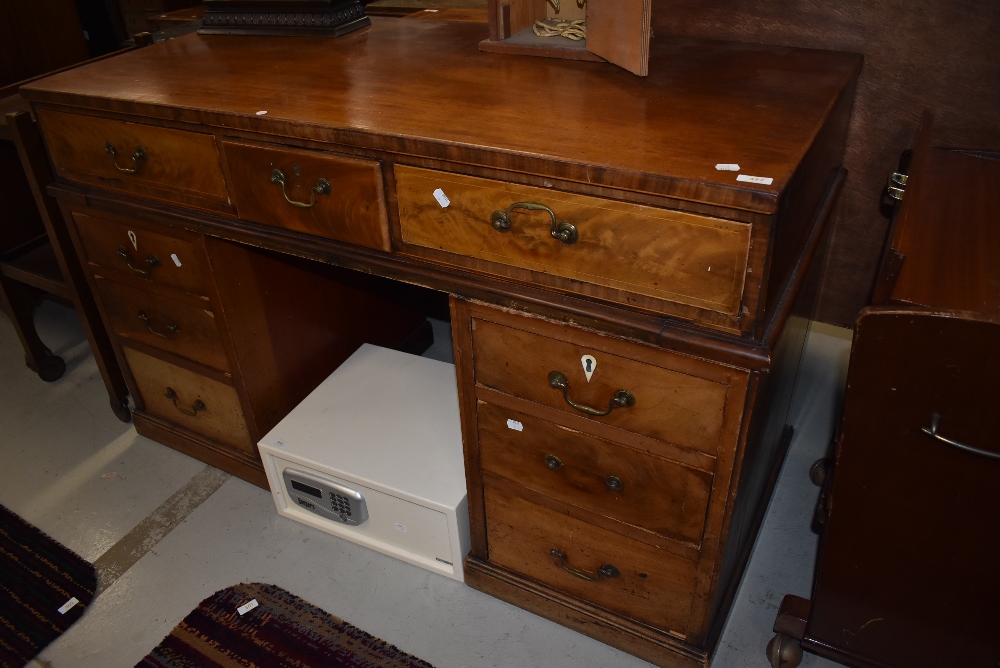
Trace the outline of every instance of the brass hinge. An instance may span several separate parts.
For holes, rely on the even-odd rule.
[[[905,187],[908,179],[908,175],[897,172],[893,172],[889,177],[886,191],[889,197],[898,200],[902,200],[905,191]]]

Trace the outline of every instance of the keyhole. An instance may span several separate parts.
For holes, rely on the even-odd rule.
[[[584,361],[586,365],[585,370],[587,373],[592,372],[592,360],[588,359]]]
[[[298,165],[296,164],[297,165],[293,165],[293,171],[295,176],[300,176],[300,169]]]

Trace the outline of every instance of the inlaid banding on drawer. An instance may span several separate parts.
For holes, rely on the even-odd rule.
[[[606,517],[668,537],[698,545],[701,541],[712,483],[712,474],[578,432],[517,412],[493,406],[481,401],[478,405],[478,426],[482,468],[523,486]]]
[[[381,164],[377,161],[322,151],[303,150],[280,146],[225,140],[223,144],[232,181],[233,194],[239,215],[243,219],[376,249],[390,251],[390,238],[385,203]]]
[[[167,192],[178,192],[228,203],[229,199],[215,137],[209,134],[90,116],[40,109],[38,117],[52,161],[59,176],[71,180],[96,181],[111,188],[137,191],[137,187],[150,187]]]
[[[233,387],[192,372],[125,346],[123,351],[143,404],[145,411],[211,439],[234,446],[252,455],[256,455],[256,450],[250,438],[237,394]]]
[[[225,372],[229,372],[229,365],[220,336],[215,316],[207,300],[174,291],[139,289],[96,275],[95,280],[113,329],[119,336],[143,343]]]
[[[170,228],[157,228],[163,231],[153,232],[143,228],[74,212],[73,217],[88,260],[91,264],[111,269],[135,279],[149,281],[199,295],[207,295],[205,273],[207,260],[196,236],[177,231],[168,234],[162,233]]]
[[[606,608],[629,618],[686,634],[695,582],[697,562],[674,555],[552,511],[516,497],[510,497],[488,486],[484,487],[490,562],[541,582],[555,589]]]
[[[476,318],[473,323],[474,370],[476,383],[508,395],[535,402],[578,416],[713,455],[718,451],[725,424],[729,387],[725,384],[586,347]],[[623,389],[632,395],[636,403],[630,406],[611,406],[613,398]],[[595,355],[598,363],[589,383],[581,362],[585,355]],[[551,375],[554,371],[563,374],[567,385],[564,390],[553,387]],[[593,415],[580,409],[589,408],[599,412],[610,411],[603,415]]]
[[[748,262],[751,226],[722,219],[467,176],[399,165],[395,169],[401,231],[404,243],[562,277],[732,315],[739,313]],[[444,207],[433,193],[441,189],[449,203]]]

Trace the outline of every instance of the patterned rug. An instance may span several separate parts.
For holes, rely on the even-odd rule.
[[[276,586],[259,583],[237,585],[220,591],[205,600],[176,626],[153,651],[137,664],[137,668],[249,667],[386,668],[434,668],[429,664],[404,652]]]
[[[97,579],[95,567],[61,545],[4,507],[0,505],[0,666],[21,668],[79,619],[95,594]]]

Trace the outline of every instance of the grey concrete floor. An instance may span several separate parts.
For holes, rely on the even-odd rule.
[[[102,578],[101,591],[82,619],[31,663],[52,668],[133,666],[206,596],[237,582],[263,581],[279,585],[363,629],[441,668],[515,667],[580,668],[649,666],[645,662],[458,583],[277,516],[269,493],[140,436],[111,413],[106,394],[75,313],[57,304],[45,303],[36,317],[44,341],[68,362],[66,376],[52,384],[44,383],[24,366],[22,351],[4,314],[0,320],[0,502],[97,565]],[[817,540],[808,527],[818,490],[806,479],[809,465],[823,453],[831,435],[850,348],[849,331],[815,324],[811,330],[791,416],[796,432],[763,528],[714,659],[712,668],[767,667],[764,650],[780,597],[788,593],[809,596]],[[437,343],[429,356],[451,361],[446,323],[436,323]],[[836,665],[808,654],[803,666],[822,667]]]

